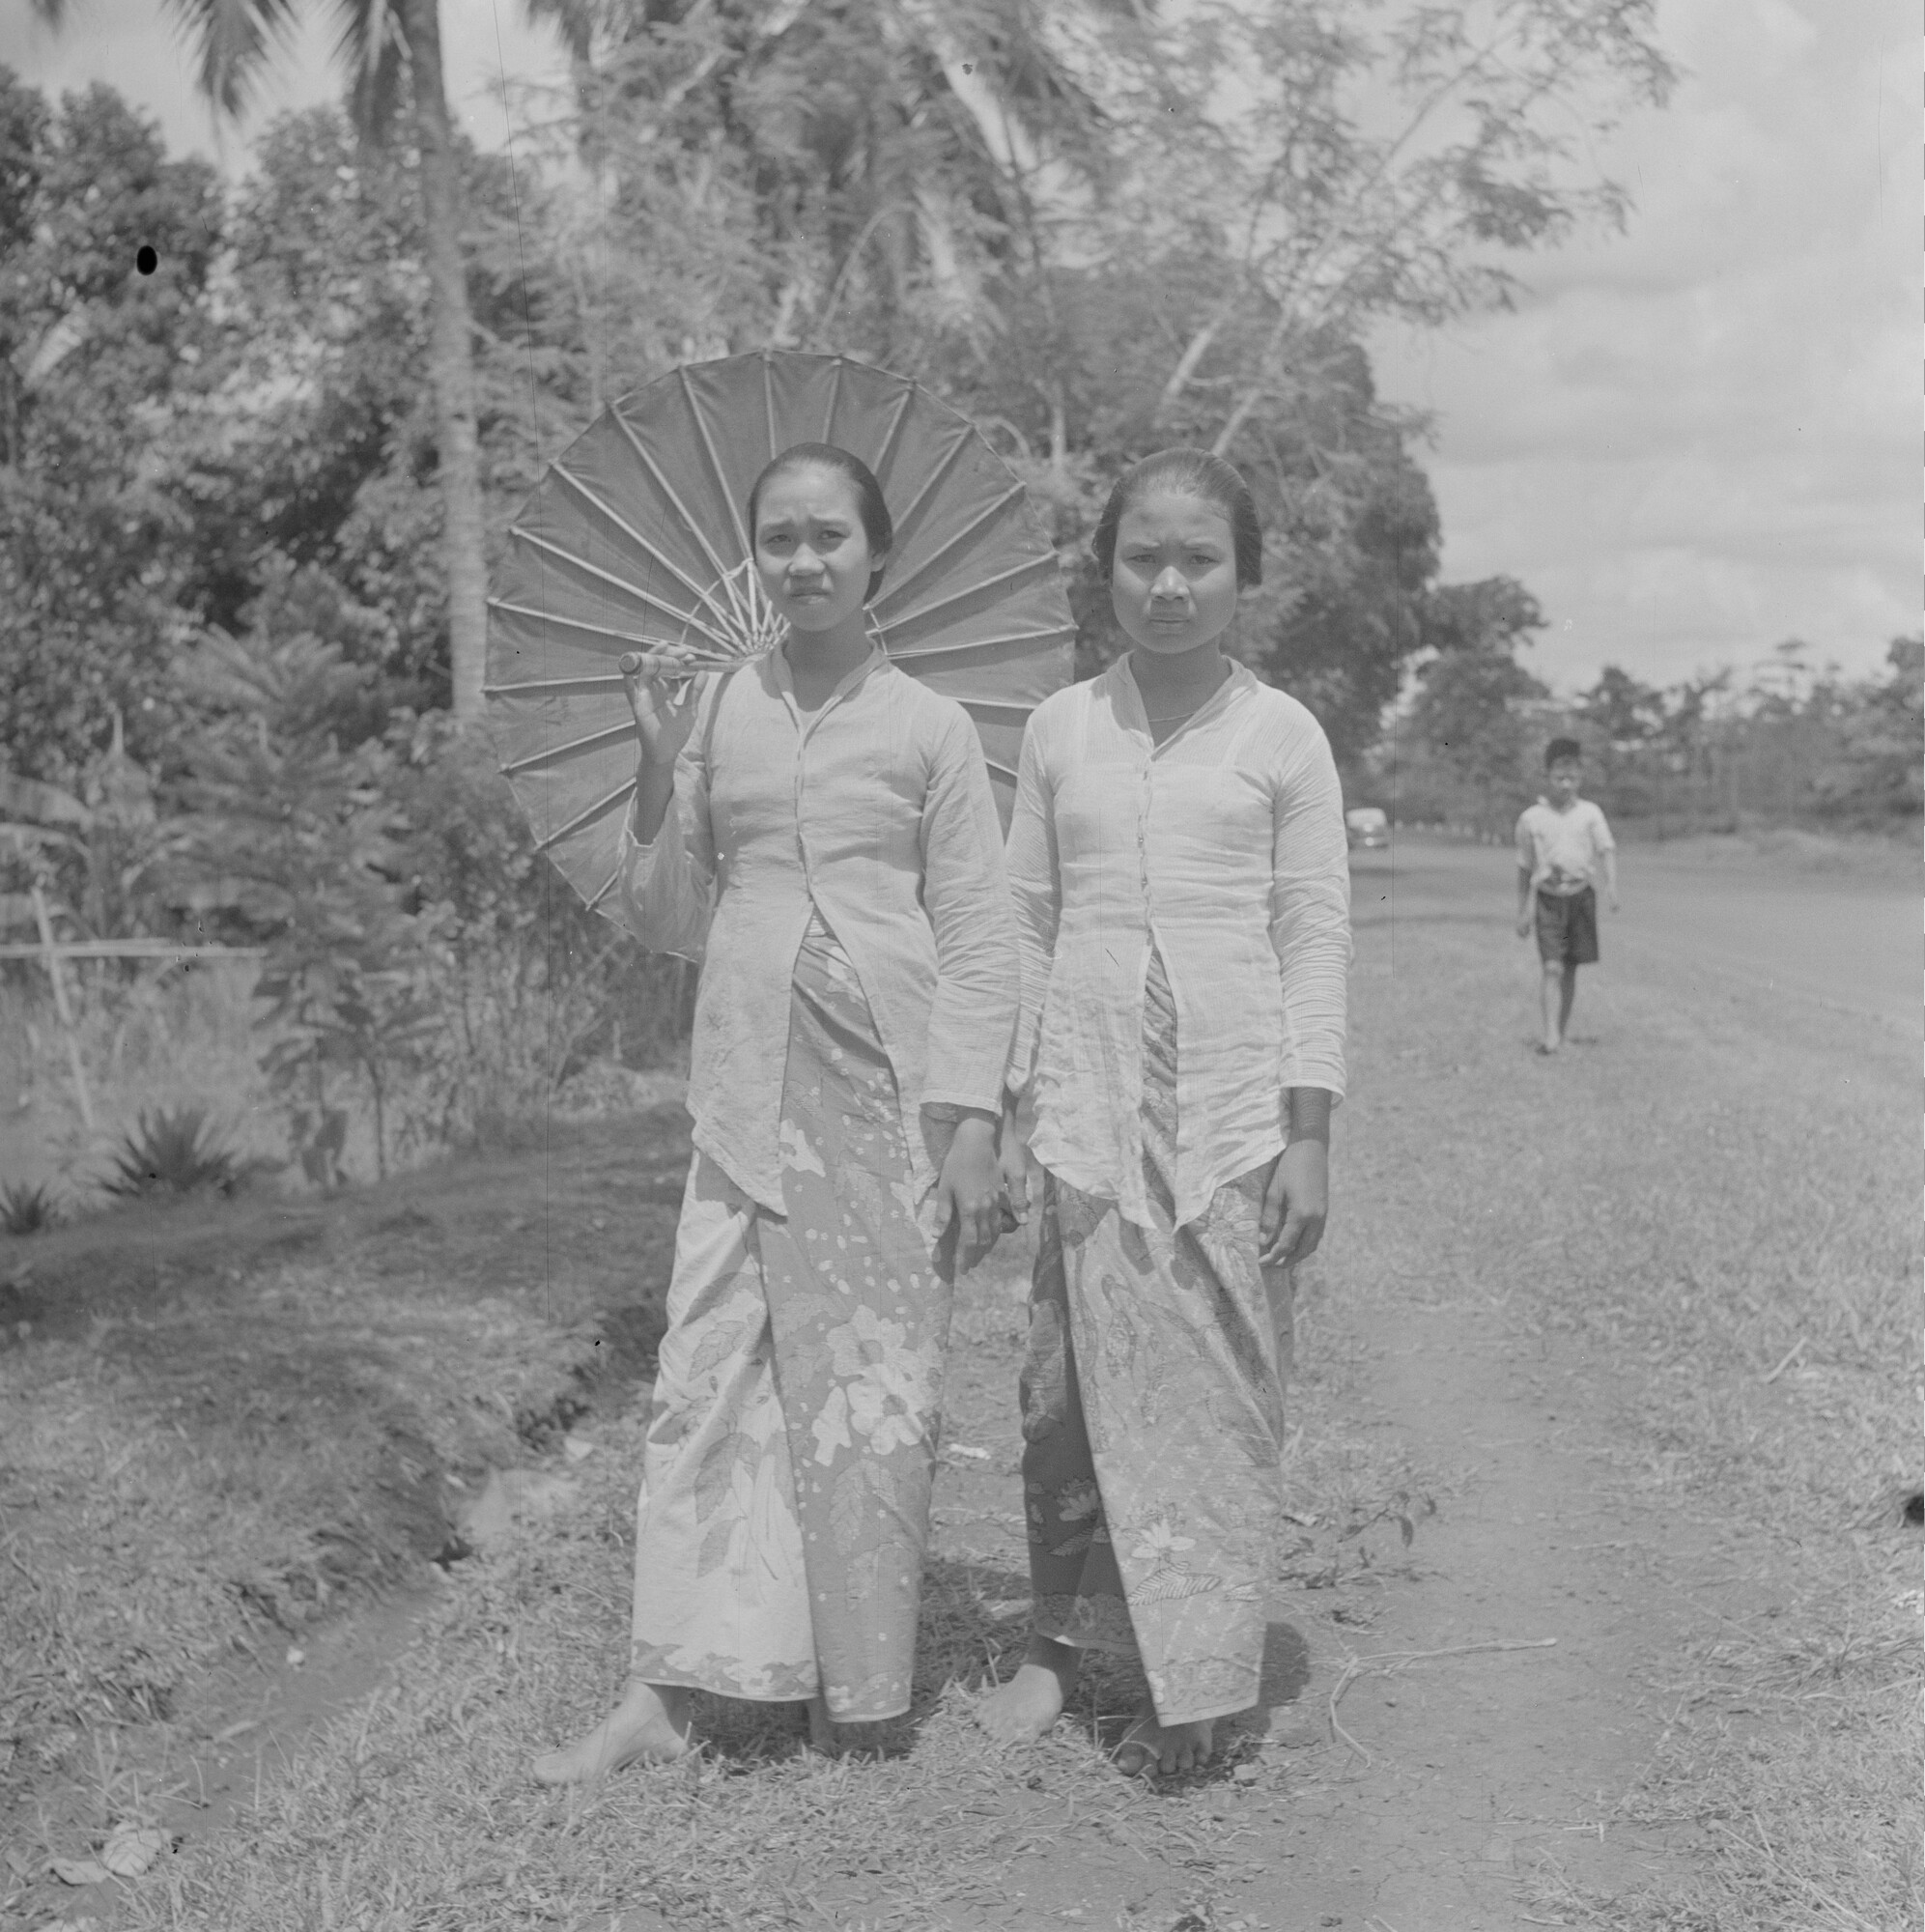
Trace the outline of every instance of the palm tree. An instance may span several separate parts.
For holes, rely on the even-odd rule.
[[[334,57],[349,79],[351,114],[359,138],[376,145],[391,134],[404,109],[416,152],[425,261],[430,287],[430,368],[436,408],[439,478],[443,507],[442,554],[448,588],[453,713],[458,724],[471,723],[481,712],[486,644],[486,569],[477,438],[472,329],[461,243],[462,194],[444,82],[438,0],[304,0],[326,7],[339,26]],[[163,0],[198,54],[200,91],[219,114],[239,120],[262,66],[289,42],[303,0]],[[555,21],[574,51],[585,39],[585,15],[575,0],[524,0],[528,14]],[[38,18],[56,31],[64,24],[69,0],[29,0]]]

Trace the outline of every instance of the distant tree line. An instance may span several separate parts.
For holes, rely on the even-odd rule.
[[[1834,665],[1814,667],[1809,645],[1786,639],[1746,673],[1728,666],[1659,690],[1608,664],[1589,690],[1561,700],[1518,660],[1518,651],[1544,620],[1534,599],[1511,579],[1445,588],[1431,599],[1430,653],[1416,666],[1407,696],[1354,776],[1350,790],[1391,808],[1403,823],[1456,823],[1494,837],[1540,792],[1543,749],[1553,736],[1572,735],[1586,748],[1586,790],[1615,818],[1660,836],[1733,829],[1755,820],[1890,832],[1914,830],[1925,804],[1925,641],[1914,636],[1890,639],[1883,671],[1850,679]]]

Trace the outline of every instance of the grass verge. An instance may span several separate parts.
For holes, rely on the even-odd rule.
[[[0,1813],[30,1865],[65,1849],[50,1839],[97,1802],[102,1739],[160,1740],[190,1717],[198,1686],[224,1658],[275,1651],[344,1603],[462,1550],[454,1513],[487,1469],[529,1461],[610,1386],[623,1390],[653,1359],[686,1158],[688,1117],[678,1109],[552,1131],[541,1152],[447,1163],[362,1192],[294,1205],[264,1198],[126,1208],[9,1247],[0,1308]]]

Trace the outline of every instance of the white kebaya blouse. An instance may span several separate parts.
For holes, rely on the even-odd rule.
[[[1200,1216],[1220,1185],[1273,1156],[1288,1141],[1287,1089],[1306,1085],[1343,1095],[1349,931],[1347,857],[1339,781],[1325,735],[1306,707],[1233,662],[1227,682],[1158,748],[1127,655],[1098,677],[1056,692],[1032,713],[1023,743],[1007,859],[1022,954],[1022,1005],[1007,1082],[1016,1093],[1029,1086],[1036,1122],[1031,1151],[1047,1169],[1076,1189],[1117,1202],[1126,1220],[1149,1226],[1139,1115],[1143,1092],[1142,1017],[1151,937],[1161,952],[1177,1010],[1177,1226]]]
[[[778,1135],[790,1024],[792,974],[814,902],[851,958],[892,1068],[918,1196],[936,1181],[920,1123],[925,1104],[997,1109],[1018,1008],[1019,971],[999,817],[976,728],[960,704],[908,676],[877,647],[812,715],[801,711],[780,647],[705,682],[694,732],[675,764],[673,800],[654,841],[643,846],[627,826],[615,918],[647,947],[702,964],[692,1038],[689,1100],[694,1143],[767,1210],[783,1213]]]

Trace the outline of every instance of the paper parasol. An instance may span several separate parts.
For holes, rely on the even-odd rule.
[[[1074,626],[1053,546],[1018,480],[967,419],[905,378],[842,358],[770,350],[681,368],[613,403],[552,466],[516,522],[491,608],[486,690],[496,752],[539,843],[591,906],[601,905],[616,882],[621,827],[635,784],[636,740],[616,661],[630,649],[683,641],[716,665],[736,662],[777,643],[785,627],[769,608],[750,558],[746,501],[754,478],[777,452],[803,440],[834,443],[861,457],[878,476],[894,524],[894,542],[871,614],[892,661],[968,709],[979,734],[1005,834],[1009,823],[1022,731],[1033,707],[1070,679]]]

